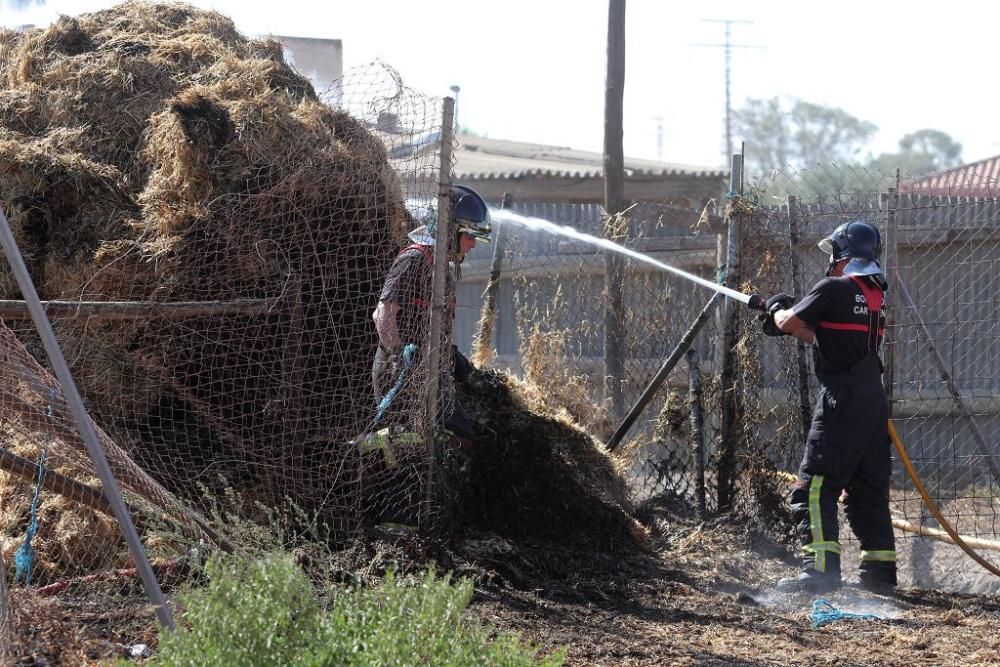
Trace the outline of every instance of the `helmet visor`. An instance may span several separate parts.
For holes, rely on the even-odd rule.
[[[490,234],[491,230],[489,226],[460,220],[457,224],[457,232],[467,234],[475,238],[484,242],[490,242]]]
[[[828,237],[823,239],[818,243],[818,246],[825,254],[833,256],[834,252],[834,247],[833,242],[831,238]]]

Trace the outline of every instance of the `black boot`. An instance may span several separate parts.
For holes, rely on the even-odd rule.
[[[802,572],[797,576],[780,579],[775,587],[778,592],[787,594],[804,593],[819,594],[832,592],[840,588],[842,584],[839,572],[831,573],[819,573],[811,569]]]
[[[863,563],[860,572],[858,585],[863,589],[870,592],[883,595],[894,595],[897,584],[897,576],[895,563]]]

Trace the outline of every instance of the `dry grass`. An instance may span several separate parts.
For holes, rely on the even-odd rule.
[[[93,416],[138,463],[177,491],[199,498],[196,482],[223,475],[247,488],[272,489],[273,500],[293,492],[306,507],[324,502],[331,482],[313,475],[309,484],[266,485],[287,462],[284,449],[296,430],[315,426],[329,441],[352,439],[372,417],[370,401],[345,397],[370,397],[370,362],[377,341],[370,320],[381,281],[402,240],[406,224],[400,180],[390,167],[383,143],[353,118],[320,102],[309,81],[284,62],[280,43],[243,37],[227,17],[179,3],[124,2],[104,11],[60,20],[48,27],[0,34],[0,199],[42,299],[173,301],[269,300],[274,304],[268,317],[144,322],[63,321],[56,327]],[[279,405],[288,395],[290,322],[299,307],[301,391],[308,398],[293,417]],[[322,467],[327,445],[320,442],[296,455],[303,467]],[[0,268],[0,298],[20,297],[6,265]],[[22,338],[37,352],[29,327],[17,326]]]

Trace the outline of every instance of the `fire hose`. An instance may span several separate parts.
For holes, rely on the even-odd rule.
[[[972,559],[994,575],[1000,576],[1000,569],[979,555],[951,525],[942,514],[920,479],[910,459],[903,443],[891,419],[888,423],[888,430],[890,438],[905,469],[928,509],[954,543],[958,546]]]
[[[939,524],[952,543],[959,547],[972,559],[981,566],[996,576],[1000,576],[1000,569],[978,554],[962,535],[955,530],[943,515],[921,480],[891,419],[888,423],[888,430],[889,436],[907,473],[929,511]],[[763,310],[763,299],[757,295],[744,295],[739,300],[755,310]],[[918,527],[917,533],[924,534]],[[722,292],[727,296],[732,296],[727,292]],[[942,537],[933,534],[932,537]]]

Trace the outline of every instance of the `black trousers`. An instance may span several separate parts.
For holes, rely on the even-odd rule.
[[[894,536],[889,509],[889,494],[891,471],[890,443],[887,431],[888,402],[877,370],[868,372],[820,377],[822,388],[815,410],[797,483],[791,495],[791,506],[805,554],[803,561],[804,568],[818,574],[840,575],[840,550],[837,504],[839,498],[846,492],[845,503],[846,516],[862,550],[860,569],[862,581],[896,585]]]

